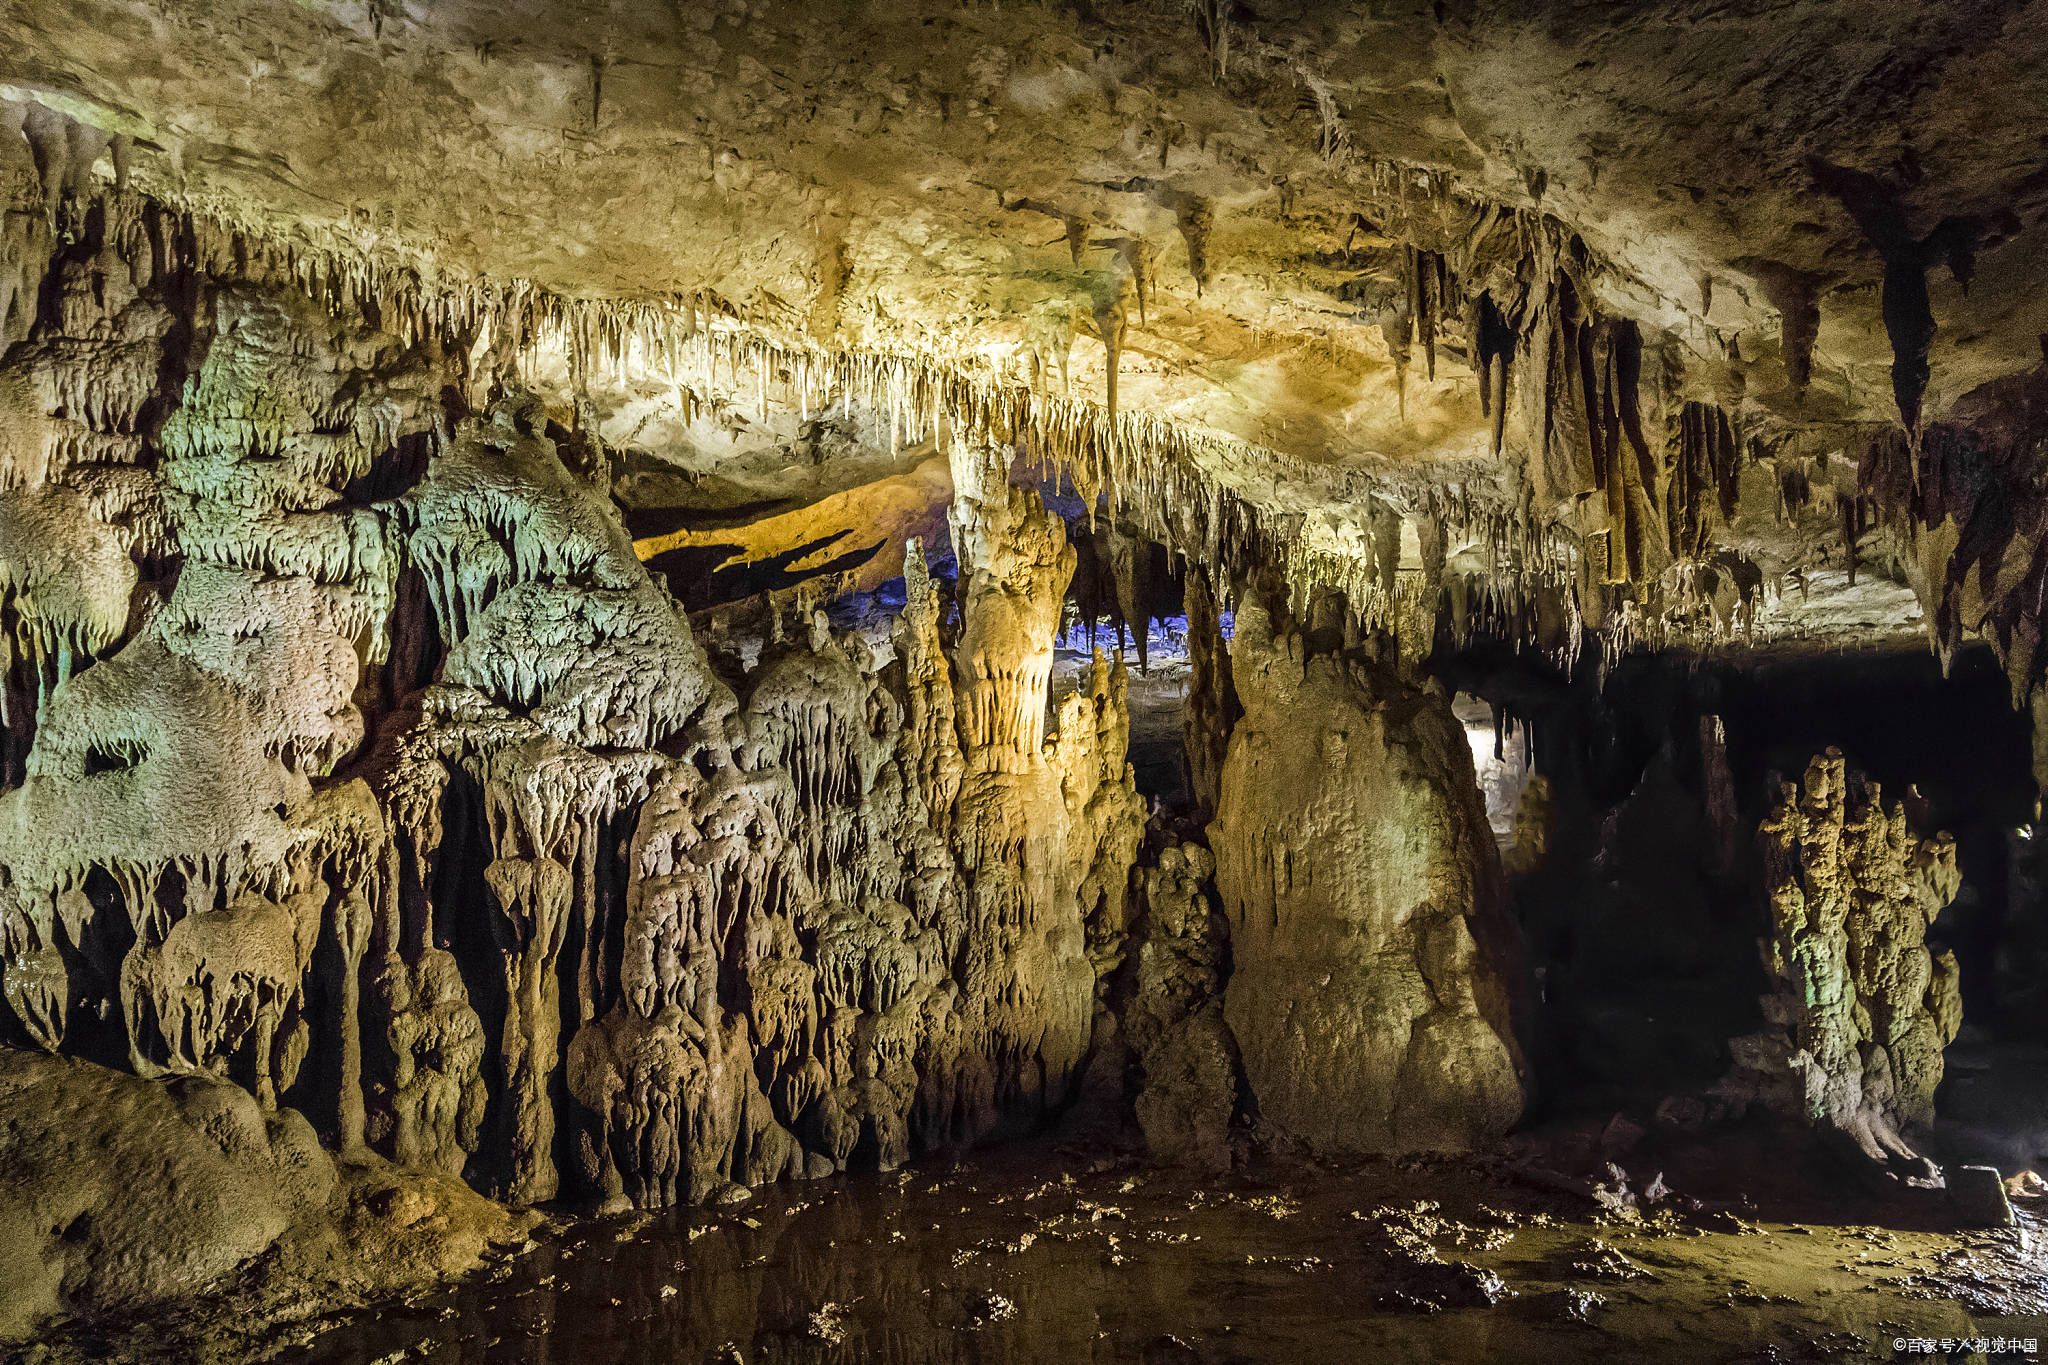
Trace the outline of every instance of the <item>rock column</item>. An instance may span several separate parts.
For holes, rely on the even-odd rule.
[[[1231,737],[1210,839],[1234,963],[1223,1010],[1241,1051],[1246,1083],[1260,1116],[1280,1130],[1324,1151],[1463,1150],[1505,1134],[1523,1107],[1523,1062],[1510,1021],[1509,998],[1518,952],[1504,906],[1503,880],[1465,737],[1440,688],[1416,685],[1341,645],[1317,650],[1273,592],[1254,590],[1240,606],[1230,663],[1245,715]]]
[[[502,912],[495,924],[506,957],[507,1017],[501,1041],[512,1132],[509,1153],[512,1165],[506,1200],[521,1206],[552,1199],[558,1186],[552,1154],[554,1118],[549,1086],[559,1056],[560,992],[555,966],[565,938],[573,886],[569,870],[549,859],[499,859],[489,865],[484,873]]]
[[[1946,833],[1924,840],[1910,831],[1903,802],[1885,806],[1877,783],[1850,784],[1843,755],[1833,747],[1810,763],[1801,783],[1783,783],[1780,801],[1759,827],[1771,921],[1763,955],[1776,987],[1763,1001],[1767,1030],[1735,1041],[1737,1087],[1744,1082],[1767,1104],[1849,1137],[1866,1158],[1883,1167],[1902,1164],[1908,1179],[1930,1179],[1934,1173],[1901,1130],[1933,1121],[1933,1095],[1943,1075],[1943,1050],[1959,1029],[1962,1010],[1954,954],[1932,954],[1925,944],[1927,929],[1960,888],[1954,841]]]

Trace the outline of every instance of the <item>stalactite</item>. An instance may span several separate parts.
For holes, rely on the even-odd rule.
[[[1184,578],[1185,611],[1188,630],[1190,672],[1183,713],[1184,746],[1190,769],[1190,787],[1199,811],[1213,813],[1229,736],[1241,711],[1230,678],[1230,663],[1217,598],[1211,586],[1209,568],[1198,563],[1189,565]]]
[[[1125,761],[1129,720],[1122,661],[1099,658],[1045,732],[1052,643],[1073,554],[1060,521],[1007,474],[1019,452],[1103,507],[1123,610],[1146,650],[1139,554],[1155,542],[1199,561],[1187,588],[1211,800],[1236,718],[1217,595],[1256,564],[1276,567],[1295,596],[1344,608],[1338,636],[1393,630],[1405,661],[1434,642],[1440,598],[1456,639],[1487,630],[1568,659],[1602,608],[1578,542],[1502,480],[1476,469],[1320,468],[1116,402],[1130,294],[1145,326],[1153,269],[1142,239],[1113,239],[1115,298],[1094,317],[1110,359],[1104,405],[1046,391],[1045,360],[1065,365],[1073,317],[1046,314],[1026,386],[998,359],[786,345],[712,294],[629,302],[564,299],[526,284],[467,279],[382,244],[277,237],[184,207],[93,195],[109,227],[61,247],[123,270],[103,294],[53,285],[50,323],[0,296],[0,327],[126,327],[144,340],[103,368],[36,371],[51,395],[0,473],[0,641],[38,713],[22,789],[0,796],[5,998],[42,1043],[63,1048],[79,937],[64,915],[128,916],[137,946],[113,967],[138,1069],[230,1070],[274,1102],[305,1044],[304,981],[314,944],[330,933],[341,964],[339,1141],[442,1172],[494,1171],[523,1203],[555,1193],[553,1125],[580,1173],[609,1198],[645,1205],[974,1140],[1004,1116],[1035,1117],[1066,1097],[1126,940],[1125,890],[1144,815]],[[955,463],[961,628],[947,655],[943,603],[915,549],[892,663],[814,619],[799,620],[740,675],[716,677],[676,603],[641,566],[600,485],[605,465],[586,406],[567,441],[517,381],[560,345],[575,377],[661,373],[708,412],[862,405],[887,414],[893,441],[945,440]],[[1549,259],[1532,306],[1455,240],[1404,247],[1412,279],[1398,356],[1419,338],[1427,374],[1457,301],[1499,451],[1512,362],[1545,386],[1545,440],[1584,441],[1629,583],[1647,576],[1634,497],[1656,489],[1637,399],[1641,336],[1591,315],[1566,265]],[[1711,483],[1728,515],[1738,442],[1720,413],[1695,417],[1684,506],[1697,512]],[[315,811],[360,768],[377,818],[376,853],[327,849]],[[1348,515],[1318,526],[1245,494],[1248,470],[1329,490]],[[0,248],[0,292],[16,259],[31,300],[60,241],[24,227]],[[1208,282],[1211,205],[1172,198],[1198,287]],[[462,977],[485,930],[501,933],[508,1008],[500,1031],[495,981]],[[90,789],[111,769],[163,810],[156,829]],[[75,184],[78,147],[43,137],[53,186]],[[88,877],[119,886],[119,908],[92,910]],[[1421,570],[1400,565],[1405,520],[1416,534]],[[575,1107],[555,1111],[557,1071]]]
[[[225,910],[195,909],[172,925],[160,944],[151,944],[123,966],[122,989],[131,1035],[151,1028],[169,1071],[226,1074],[233,1068],[246,1067],[259,1101],[270,1108],[295,1078],[309,1041],[305,1022],[298,1013],[327,892],[323,883],[279,903],[254,892],[242,895]]]
[[[1434,382],[1436,363],[1436,343],[1442,327],[1453,285],[1446,260],[1440,253],[1411,246],[1404,247],[1402,258],[1402,276],[1408,301],[1408,315],[1413,324],[1415,344],[1420,346],[1425,359],[1425,377]]]
[[[1105,411],[1110,421],[1114,422],[1117,411],[1117,391],[1121,354],[1127,321],[1127,312],[1121,288],[1112,297],[1098,298],[1094,311],[1096,327],[1105,349]]]
[[[1902,425],[1911,433],[1920,430],[1922,400],[1931,376],[1928,356],[1936,328],[1926,281],[1927,272],[1945,264],[1959,283],[1968,288],[1977,253],[2017,231],[2018,224],[2009,211],[1996,223],[1979,216],[1955,215],[1943,218],[1926,236],[1914,237],[1898,190],[1875,176],[1808,157],[1807,167],[1817,186],[1840,203],[1884,262],[1881,309],[1893,351],[1892,386]]]
[[[1811,380],[1813,354],[1818,332],[1820,316],[1818,300],[1822,281],[1814,275],[1766,262],[1758,273],[1770,303],[1780,314],[1780,347],[1787,380],[1795,395],[1803,395]]]
[[[1481,290],[1467,307],[1467,348],[1478,383],[1483,416],[1489,417],[1492,452],[1498,457],[1503,447],[1510,369],[1514,355],[1515,337],[1489,293]]]
[[[1725,412],[1711,404],[1688,401],[1680,411],[1678,433],[1666,495],[1667,532],[1674,554],[1696,559],[1705,552],[1707,534],[1715,513],[1723,520],[1733,517],[1738,493],[1743,449]]]
[[[1151,587],[1149,544],[1133,532],[1111,525],[1098,532],[1098,538],[1111,575],[1118,618],[1132,633],[1141,673],[1146,670],[1151,619],[1147,602]]]
[[[53,1053],[62,1049],[73,989],[57,935],[58,918],[52,902],[13,894],[0,900],[0,972],[0,994],[35,1044]]]
[[[971,363],[912,353],[882,354],[782,346],[732,324],[744,322],[730,304],[702,292],[653,301],[570,300],[524,283],[465,278],[423,258],[415,262],[338,238],[309,238],[287,244],[193,205],[165,241],[190,240],[192,249],[162,263],[166,269],[202,271],[227,265],[304,289],[317,302],[334,307],[371,307],[402,341],[442,334],[490,337],[516,367],[540,350],[562,346],[586,369],[620,374],[651,360],[694,393],[721,393],[737,375],[790,374],[804,405],[819,405],[829,392],[891,411],[897,440],[924,440],[940,415],[951,426],[984,429],[1072,472],[1076,486],[1105,489],[1156,538],[1168,540],[1169,523],[1218,501],[1210,471],[1244,466],[1248,459],[1288,463],[1280,456],[1116,405],[1113,411],[1023,385],[1011,388]],[[468,634],[468,614],[502,583],[479,564],[471,581],[457,584],[444,569],[427,574],[440,613]],[[1143,252],[1125,243],[1118,256],[1118,299],[1105,308],[1109,337],[1120,343],[1128,292],[1145,308],[1150,276]],[[1448,300],[1457,290],[1455,268],[1444,256],[1430,265],[1432,299]],[[1511,341],[1490,351],[1491,392],[1505,397]],[[1224,513],[1258,522],[1271,516],[1224,491]],[[344,445],[351,461],[377,446],[381,433]],[[1064,347],[1050,334],[1036,352],[1065,365]],[[242,533],[222,530],[219,552],[234,554]],[[1154,181],[1130,186],[1135,192],[1160,193]],[[1505,401],[1491,405],[1496,424],[1505,419]],[[1192,528],[1197,544],[1212,539],[1199,523]],[[431,555],[434,536],[417,540]]]

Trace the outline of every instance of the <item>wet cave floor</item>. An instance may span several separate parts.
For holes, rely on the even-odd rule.
[[[1766,1361],[1895,1359],[1894,1338],[2048,1338],[2048,1219],[2023,1212],[2018,1232],[1911,1233],[1849,1223],[1754,1221],[1725,1210],[1593,1218],[1585,1202],[1528,1185],[1493,1162],[1385,1160],[1338,1167],[1273,1167],[1210,1179],[1074,1157],[1002,1155],[767,1192],[738,1207],[572,1221],[481,1279],[403,1307],[305,1328],[276,1358],[294,1365],[396,1365],[407,1361],[678,1365],[706,1362],[1159,1362]]]

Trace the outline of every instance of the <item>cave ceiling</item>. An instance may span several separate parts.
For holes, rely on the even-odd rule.
[[[1618,4],[1171,2],[797,4],[592,2],[17,0],[0,11],[0,98],[99,130],[83,153],[142,189],[278,240],[408,268],[432,290],[517,281],[569,300],[648,307],[807,355],[907,355],[997,384],[1056,388],[1207,444],[1199,472],[1326,548],[1371,556],[1361,490],[1395,490],[1406,511],[1432,489],[1475,490],[1582,534],[1594,490],[1541,472],[1547,435],[1527,401],[1495,437],[1474,293],[1557,266],[1575,289],[1507,320],[1527,332],[1542,309],[1632,322],[1675,442],[1688,402],[1719,410],[1751,453],[1796,457],[1855,497],[1850,467],[1876,432],[1939,421],[1972,393],[2035,369],[2048,327],[2048,166],[2037,113],[2048,100],[2048,12],[2040,4],[1686,3]],[[711,478],[707,502],[815,501],[875,475],[900,480],[921,457],[894,451],[896,418],[869,414],[844,443],[853,473],[835,480],[803,399],[703,408],[648,365],[591,379],[573,356],[538,368],[591,401],[608,442]],[[1928,590],[1905,573],[1772,607],[1751,619],[1839,642],[1917,637]],[[1778,576],[1811,563],[1816,532],[1781,514],[1746,528],[1731,490],[1716,543]],[[1933,320],[1924,390],[1894,377],[1921,313]],[[807,459],[786,479],[779,455],[805,440]]]

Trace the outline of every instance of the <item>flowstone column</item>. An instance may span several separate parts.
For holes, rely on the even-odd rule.
[[[1088,916],[1097,913],[1121,925],[1123,887],[1136,840],[1120,833],[1143,819],[1122,749],[1128,733],[1120,667],[1099,663],[1088,697],[1063,708],[1064,732],[1055,746],[1045,743],[1045,720],[1057,625],[1076,560],[1062,524],[1035,492],[1008,483],[1009,450],[999,444],[961,441],[952,452],[956,498],[949,515],[960,569],[962,629],[952,657],[963,774],[950,831],[968,908],[962,987],[965,1047],[990,1090],[962,1100],[964,1137],[988,1129],[999,1112],[1032,1112],[1063,1099],[1091,1040],[1096,975],[1087,940]]]
[[[962,632],[953,656],[959,688],[958,723],[969,767],[973,772],[1027,774],[1040,764],[1055,635],[1077,559],[1060,520],[1046,509],[1036,493],[1007,482],[1007,448],[963,439],[955,444],[952,459],[956,495],[948,516],[961,575]]]
[[[1509,996],[1518,950],[1504,904],[1503,880],[1465,737],[1443,694],[1341,648],[1318,653],[1272,590],[1253,590],[1241,604],[1229,654],[1244,714],[1229,743],[1210,840],[1234,960],[1223,1011],[1240,1048],[1246,1082],[1262,1118],[1321,1151],[1468,1150],[1501,1136],[1519,1115],[1523,1101],[1523,1061],[1510,1023]]]
[[[553,1198],[558,1184],[552,1156],[554,1116],[549,1089],[559,1055],[560,993],[555,968],[565,938],[573,885],[568,869],[549,859],[500,859],[488,865],[484,874],[502,910],[494,925],[506,956],[507,1016],[501,1041],[507,1090],[512,1108],[510,1154],[512,1165],[506,1200],[516,1205],[529,1205]]]
[[[337,1146],[342,1155],[354,1157],[365,1151],[366,1111],[363,1092],[360,983],[362,966],[375,925],[375,914],[361,890],[353,887],[338,902],[332,924],[342,959],[340,979],[341,1073],[337,1105]]]

